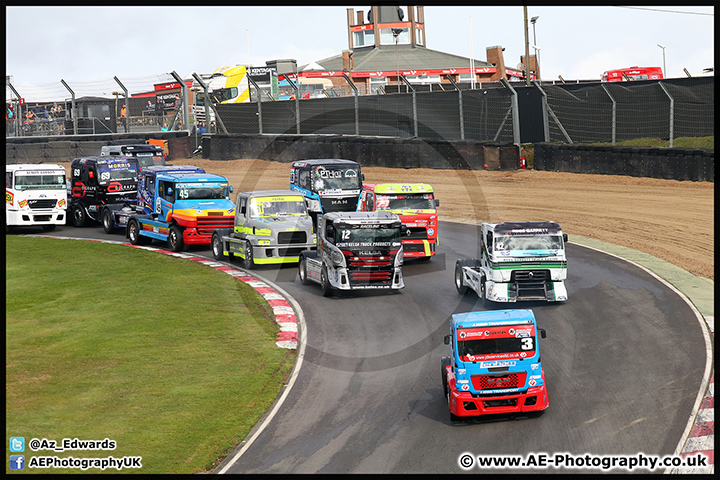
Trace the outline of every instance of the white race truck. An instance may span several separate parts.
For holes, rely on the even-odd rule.
[[[567,277],[567,262],[565,250],[565,244],[568,240],[567,234],[563,234],[559,223],[548,222],[529,222],[481,223],[481,258],[461,259],[457,260],[455,268],[455,283],[458,293],[464,294],[468,287],[475,291],[483,301],[504,302],[511,302],[532,300],[563,301],[567,300],[567,292],[564,282]]]
[[[12,226],[40,226],[46,231],[51,231],[58,225],[64,225],[66,220],[67,198],[66,171],[61,165],[52,164],[8,164],[6,168],[6,231]]]

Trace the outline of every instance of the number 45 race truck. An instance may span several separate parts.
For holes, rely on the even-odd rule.
[[[469,286],[483,301],[508,302],[531,300],[563,301],[567,300],[567,292],[564,281],[567,277],[567,263],[564,244],[568,241],[567,234],[563,234],[560,225],[554,222],[514,222],[492,224],[483,222],[481,226],[481,258],[463,259],[457,260],[455,268],[455,283],[458,293],[464,294]]]
[[[545,330],[537,328],[535,317],[531,309],[484,311],[453,314],[451,320],[451,334],[444,337],[444,343],[451,346],[451,356],[441,358],[442,385],[449,406],[451,422],[463,418],[488,414],[502,414],[535,412],[538,416],[549,407],[549,403],[538,343],[538,331],[542,339],[546,337]]]

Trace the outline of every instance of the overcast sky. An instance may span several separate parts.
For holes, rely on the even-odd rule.
[[[347,8],[368,12],[368,6],[287,7],[48,7],[6,6],[6,71],[19,93],[30,102],[70,97],[61,83],[62,78],[78,96],[110,94],[119,88],[113,77],[117,76],[132,93],[148,90],[174,70],[183,78],[192,72],[210,73],[220,66],[242,64],[263,67],[268,59],[295,59],[301,65],[336,55],[348,48],[346,16]],[[663,66],[663,51],[657,44],[665,45],[666,77],[685,77],[684,67],[694,76],[700,75],[704,68],[714,67],[714,8],[710,6],[615,7],[544,7],[528,6],[528,18],[538,16],[535,28],[542,80],[599,79],[604,70],[634,66]],[[427,48],[463,56],[486,61],[485,48],[494,45],[505,46],[505,66],[516,67],[525,51],[522,6],[492,7],[457,7],[425,6]],[[533,29],[529,23],[529,41],[532,55]]]

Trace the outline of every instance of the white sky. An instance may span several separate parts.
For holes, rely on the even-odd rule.
[[[6,6],[6,74],[12,76],[13,85],[27,101],[49,101],[70,96],[61,83],[62,78],[75,92],[77,97],[89,95],[110,97],[113,90],[120,90],[114,75],[133,93],[152,90],[152,84],[171,78],[166,75],[173,70],[183,78],[192,72],[210,73],[220,66],[242,64],[264,67],[267,59],[296,59],[299,65],[337,55],[347,48],[347,7],[368,12],[370,4],[361,6],[288,7],[50,7]],[[615,6],[567,7],[527,6],[530,53],[534,53],[531,17],[539,16],[535,27],[542,80],[599,79],[604,70],[634,66],[663,66],[663,51],[657,44],[665,45],[666,77],[685,77],[684,67],[695,77],[705,68],[714,67],[714,6],[619,7]],[[468,57],[486,61],[485,48],[494,45],[505,46],[505,66],[516,67],[525,51],[522,6],[490,7],[459,7],[425,6],[427,48]],[[408,20],[407,7],[401,5]]]

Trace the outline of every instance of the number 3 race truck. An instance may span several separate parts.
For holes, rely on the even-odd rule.
[[[319,216],[317,230],[317,250],[313,252],[301,252],[298,268],[301,282],[307,285],[312,281],[321,285],[324,296],[330,296],[335,289],[345,291],[359,289],[400,289],[404,287],[401,268],[403,261],[401,240],[402,224],[399,217],[389,212],[334,212]]]
[[[440,202],[434,198],[433,189],[429,184],[419,184],[364,184],[360,202],[360,211],[375,211],[382,210],[389,211],[399,216],[403,224],[407,229],[402,239],[403,249],[404,258],[419,258],[427,261],[434,256],[438,239],[438,219],[436,209]]]
[[[235,206],[229,198],[232,188],[226,178],[218,175],[206,173],[201,169],[191,166],[151,166],[143,168],[138,184],[138,212],[128,218],[126,234],[132,244],[146,244],[155,239],[168,242],[170,249],[175,252],[183,251],[185,245],[209,245],[214,231],[219,228],[231,228],[233,224]]]
[[[6,168],[6,231],[13,226],[41,226],[44,231],[53,231],[57,225],[63,225],[66,221],[67,194],[65,169],[61,165],[9,164]]]
[[[568,295],[564,282],[567,277],[567,263],[564,243],[568,241],[567,234],[563,234],[560,225],[554,222],[514,222],[492,224],[483,222],[481,226],[481,259],[458,259],[455,268],[455,283],[458,293],[464,294],[469,286],[483,301],[508,302],[532,300],[565,301]]]
[[[451,355],[441,359],[441,370],[443,390],[448,402],[451,420],[455,421],[465,417],[498,414],[537,412],[538,416],[549,407],[549,403],[538,343],[538,331],[542,339],[546,337],[545,330],[537,328],[535,317],[531,309],[484,311],[453,314],[451,320],[451,334],[444,337],[444,343],[451,346]]]
[[[234,225],[233,229],[226,228],[214,230],[211,242],[214,258],[219,260],[226,256],[231,257],[237,255],[244,259],[246,268],[252,269],[256,264],[298,263],[300,253],[315,248],[311,219],[308,215],[303,196],[291,190],[265,190],[239,193],[237,197]]]

